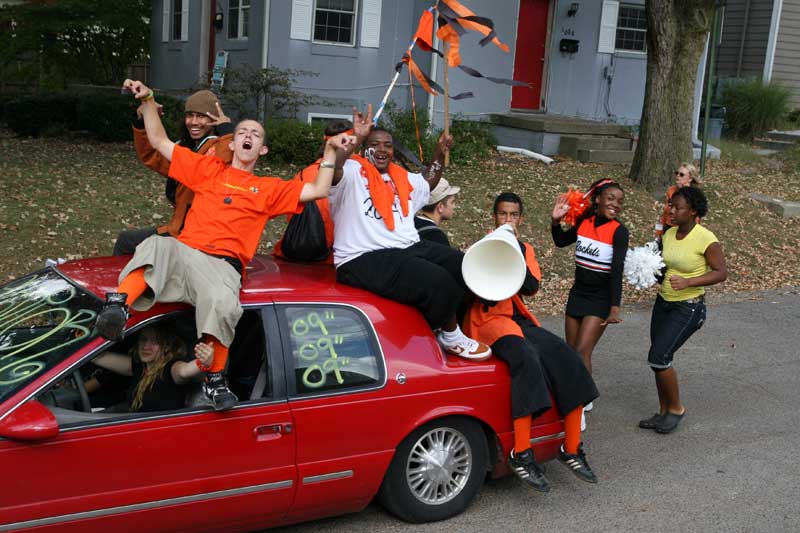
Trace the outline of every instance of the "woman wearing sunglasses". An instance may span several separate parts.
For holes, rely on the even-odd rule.
[[[675,184],[669,187],[666,193],[664,208],[659,220],[655,227],[656,229],[655,233],[656,239],[660,239],[670,226],[670,201],[672,197],[679,188],[690,186],[702,187],[702,184],[697,167],[690,163],[682,163],[679,168],[675,172]],[[701,221],[698,216],[697,222]]]

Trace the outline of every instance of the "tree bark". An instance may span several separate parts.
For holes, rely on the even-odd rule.
[[[712,26],[715,0],[647,0],[646,6],[647,28],[647,77],[639,138],[630,172],[630,178],[652,191],[661,189],[672,180],[675,169],[684,161],[692,161],[692,120],[694,108],[694,95],[699,60],[704,48],[706,37]]]

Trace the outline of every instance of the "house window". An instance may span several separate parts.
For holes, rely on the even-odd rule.
[[[315,7],[313,29],[313,41],[320,42],[347,45],[353,46],[355,44],[357,0],[316,0]]]
[[[188,0],[178,0],[173,0],[172,21],[172,40],[178,41],[182,40],[183,32],[183,25],[185,22],[183,17],[184,13],[183,4],[184,1],[188,4]]]
[[[619,8],[616,32],[615,47],[616,50],[640,52],[646,52],[646,34],[647,26],[644,6],[620,5]]]
[[[228,25],[228,39],[247,39],[249,22],[250,0],[229,0]]]
[[[352,116],[351,115],[339,114],[323,113],[309,112],[307,115],[307,124],[326,124],[332,120],[336,119],[351,120]]]

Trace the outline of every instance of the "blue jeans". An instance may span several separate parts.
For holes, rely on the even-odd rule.
[[[695,332],[701,328],[706,318],[706,306],[701,298],[688,301],[668,302],[658,295],[652,311],[650,330],[651,345],[648,357],[648,364],[655,369],[671,368],[674,354]]]

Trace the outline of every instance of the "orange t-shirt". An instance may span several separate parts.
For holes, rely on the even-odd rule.
[[[254,255],[264,227],[269,218],[285,214],[299,213],[303,208],[299,200],[304,183],[297,181],[286,181],[276,177],[259,177],[244,171],[232,168],[217,157],[199,155],[184,147],[175,146],[168,175],[195,191],[195,197],[178,240],[191,247],[210,254],[234,257],[246,265]]]

